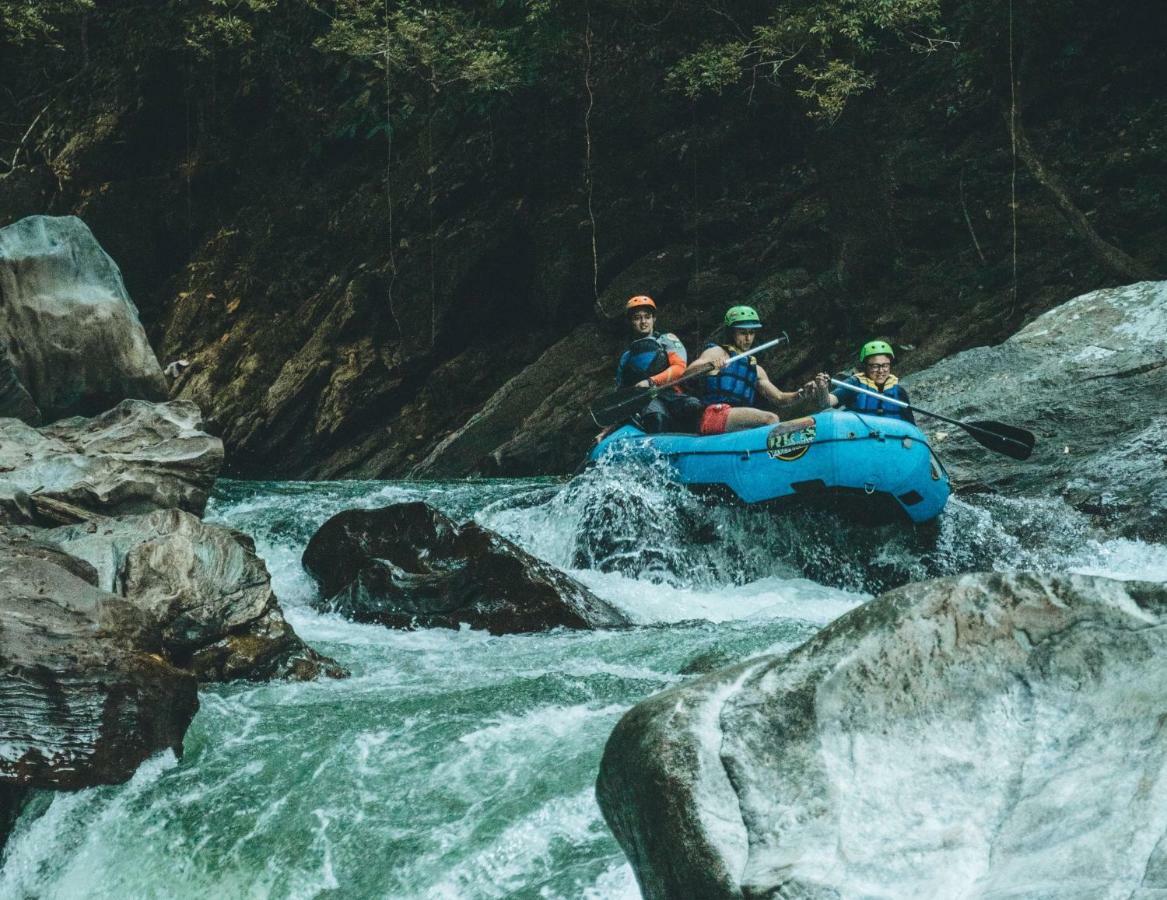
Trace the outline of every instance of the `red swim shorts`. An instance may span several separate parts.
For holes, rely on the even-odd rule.
[[[724,403],[717,403],[706,407],[701,418],[698,430],[698,435],[712,435],[721,434],[725,432],[731,405]]]

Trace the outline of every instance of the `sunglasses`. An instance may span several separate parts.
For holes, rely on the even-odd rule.
[[[888,363],[882,363],[878,364],[872,363],[865,363],[865,368],[869,370],[890,370],[892,364]]]

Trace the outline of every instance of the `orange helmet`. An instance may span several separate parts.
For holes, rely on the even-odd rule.
[[[651,309],[655,315],[656,309],[656,305],[652,298],[646,295],[637,295],[632,297],[627,301],[626,308],[626,315],[630,315],[635,310],[644,308]]]

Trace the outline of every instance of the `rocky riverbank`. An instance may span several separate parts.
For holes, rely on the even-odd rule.
[[[184,734],[198,706],[199,681],[342,676],[342,668],[308,648],[284,620],[265,565],[246,535],[199,520],[223,461],[222,441],[202,431],[201,413],[190,401],[156,402],[166,385],[116,268],[78,220],[39,219],[0,231],[0,344],[9,367],[8,418],[0,418],[0,687],[0,783],[6,823],[28,789],[71,789],[126,781],[145,758],[166,749],[181,753]],[[90,418],[62,415],[106,402],[117,404]]]

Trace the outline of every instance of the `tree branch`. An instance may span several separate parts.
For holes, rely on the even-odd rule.
[[[1134,281],[1158,279],[1162,277],[1150,267],[1133,258],[1121,249],[1102,238],[1074,203],[1059,179],[1045,167],[1030,142],[1018,116],[1014,120],[1015,137],[1018,153],[1029,172],[1048,192],[1074,232],[1086,242],[1100,262],[1116,274]]]
[[[9,173],[15,170],[19,155],[28,139],[35,127],[49,107],[52,101],[50,99],[50,103],[45,105],[31,122],[17,146],[16,150],[9,165]]]

